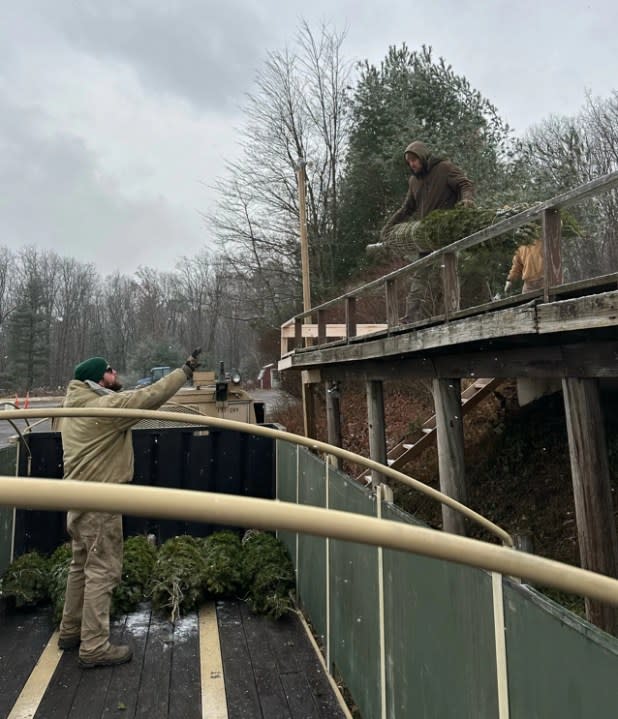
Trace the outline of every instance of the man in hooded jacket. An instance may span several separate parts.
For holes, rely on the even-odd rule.
[[[79,663],[82,668],[117,665],[128,662],[133,654],[129,645],[115,645],[110,643],[109,615],[113,590],[121,581],[123,552],[122,515],[113,513],[69,511],[67,515],[67,528],[72,540],[72,560],[69,571],[58,643],[60,649],[79,648]],[[84,481],[126,483],[132,481],[134,461],[131,428],[139,419],[118,417],[67,417],[61,421],[61,430],[65,478]],[[198,365],[197,350],[186,360],[185,364],[146,388],[122,393],[116,370],[102,357],[92,357],[75,366],[73,381],[69,383],[63,407],[157,409],[178,391],[192,375]]]
[[[408,221],[413,218],[419,221],[423,220],[431,211],[438,209],[450,209],[458,205],[469,207],[474,206],[474,186],[461,169],[447,159],[434,156],[425,144],[418,140],[410,143],[404,153],[404,158],[411,171],[406,198],[401,206],[389,219],[381,231],[381,238],[386,238],[390,229],[397,224]],[[412,274],[406,305],[406,314],[402,321],[407,322],[413,321],[420,313],[425,293],[424,285],[415,274]],[[413,261],[429,253],[429,249],[417,246]]]

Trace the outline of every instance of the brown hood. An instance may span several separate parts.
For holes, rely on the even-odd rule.
[[[431,152],[425,143],[421,141],[412,141],[406,148],[404,152],[404,159],[408,159],[406,157],[408,153],[413,153],[421,160],[425,173],[434,165],[440,162],[444,158],[433,156]]]

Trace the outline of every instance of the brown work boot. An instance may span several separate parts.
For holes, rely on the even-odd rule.
[[[79,657],[78,661],[81,668],[85,669],[99,667],[105,667],[123,664],[130,661],[133,653],[131,647],[127,645],[116,645],[110,644],[107,650],[95,657]]]
[[[60,635],[58,639],[58,648],[62,650],[69,650],[77,648],[80,644],[80,637],[79,633],[74,635]]]

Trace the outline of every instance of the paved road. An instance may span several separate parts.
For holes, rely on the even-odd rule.
[[[14,426],[8,421],[0,419],[0,447],[8,444],[9,438],[17,435],[16,428],[23,432],[29,424],[33,431],[50,431],[50,424],[49,420],[42,421],[38,419],[20,420],[13,420]],[[33,409],[41,407],[58,407],[62,398],[37,398],[30,400],[30,408]],[[0,400],[0,410],[11,410],[15,408],[12,400]]]

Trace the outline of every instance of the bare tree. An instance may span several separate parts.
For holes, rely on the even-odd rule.
[[[618,169],[618,93],[614,92],[610,98],[601,101],[588,96],[586,105],[576,117],[552,117],[529,132],[521,144],[520,149],[524,167],[531,178],[529,186],[538,201]],[[611,190],[571,210],[577,221],[577,231],[565,239],[567,279],[577,279],[598,274],[613,272],[618,269],[618,191]]]
[[[73,259],[63,258],[59,261],[58,274],[58,284],[52,316],[50,359],[50,386],[63,385],[70,378],[73,366],[84,358],[91,327],[92,303],[97,294],[99,281],[93,265],[80,263]]]
[[[15,258],[12,252],[6,247],[0,247],[0,365],[0,382],[4,387],[6,373],[7,373],[9,357],[7,343],[8,339],[7,326],[7,321],[15,307],[15,277],[16,271]]]
[[[246,293],[255,299],[255,321],[277,324],[297,305],[301,295],[298,196],[296,168],[300,157],[307,162],[307,208],[311,263],[317,294],[332,284],[332,252],[336,227],[339,176],[347,134],[346,96],[351,68],[340,55],[344,37],[323,25],[316,35],[303,21],[294,49],[271,53],[256,78],[254,91],[248,95],[245,111],[246,122],[239,139],[243,158],[228,163],[227,176],[219,186],[219,201],[216,213],[208,219],[231,266],[246,278]]]

